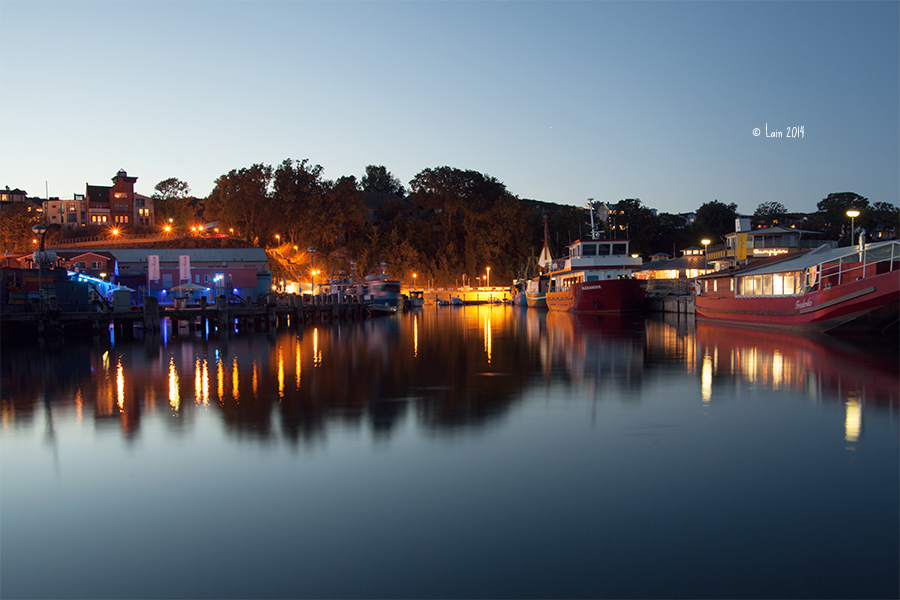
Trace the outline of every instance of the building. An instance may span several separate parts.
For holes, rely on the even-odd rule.
[[[812,249],[824,244],[835,248],[837,242],[821,240],[817,237],[823,234],[789,227],[774,227],[751,229],[749,218],[737,218],[734,232],[725,235],[725,243],[708,246],[708,259],[719,270],[750,261],[754,258],[767,257]]]
[[[170,303],[175,295],[171,289],[187,282],[207,288],[204,293],[211,301],[220,295],[255,299],[271,291],[271,275],[265,250],[261,248],[172,249],[154,248],[112,248],[92,251],[99,254],[108,253],[116,258],[118,267],[116,282],[135,290],[136,300],[149,294],[164,303]],[[153,269],[158,269],[158,279],[150,279]]]
[[[88,224],[87,200],[84,195],[74,194],[72,200],[61,200],[58,198],[51,198],[43,202],[43,220],[45,225],[57,224],[63,227],[71,229],[76,229],[84,227]]]
[[[17,188],[13,190],[10,190],[9,186],[6,186],[4,191],[0,191],[0,202],[4,203],[11,202],[25,202],[27,198],[27,193],[24,191]]]
[[[134,184],[138,178],[129,176],[123,168],[112,178],[113,186],[98,186],[86,184],[86,194],[88,205],[88,220],[91,225],[109,225],[121,228],[136,226],[137,222],[135,217],[137,208],[145,208],[136,206],[135,199]]]

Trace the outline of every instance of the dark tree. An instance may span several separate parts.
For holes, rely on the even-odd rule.
[[[171,223],[174,227],[184,229],[193,225],[196,218],[196,209],[190,204],[193,199],[190,195],[190,189],[187,183],[173,177],[162,181],[155,185],[155,193],[151,196],[154,204],[155,217],[157,222],[164,225]]]
[[[207,218],[221,220],[221,225],[235,229],[238,234],[259,244],[260,237],[264,242],[270,230],[269,191],[273,173],[271,165],[256,164],[250,167],[234,170],[216,179],[215,186],[205,204],[205,213]]]
[[[693,226],[693,231],[695,238],[691,243],[697,246],[702,238],[709,238],[716,244],[725,234],[735,231],[735,221],[737,214],[737,205],[733,203],[726,204],[718,200],[714,200],[701,205],[696,212],[696,219]]]
[[[825,234],[826,239],[841,240],[842,244],[850,244],[850,237],[851,217],[847,216],[846,212],[851,209],[859,210],[862,216],[855,225],[864,227],[865,215],[869,207],[868,199],[852,192],[830,193],[826,198],[817,203],[817,212],[813,215],[812,222],[814,227]]]
[[[0,253],[13,252],[17,253],[38,250],[31,242],[35,237],[31,228],[40,222],[38,212],[30,209],[29,203],[14,203],[2,208],[2,214],[0,214],[0,242],[2,246]]]
[[[777,225],[783,222],[787,214],[787,210],[785,206],[779,202],[775,201],[766,201],[759,205],[753,215],[753,219],[757,224],[768,227]]]
[[[370,165],[366,167],[366,173],[361,180],[361,186],[364,192],[368,192],[392,194],[396,194],[402,198],[406,195],[406,190],[399,180],[382,166]]]

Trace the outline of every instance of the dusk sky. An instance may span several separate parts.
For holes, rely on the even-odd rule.
[[[646,206],[673,213],[692,211],[712,199],[736,203],[741,213],[752,213],[761,201],[777,200],[793,211],[811,212],[828,193],[848,191],[897,205],[900,194],[900,3],[896,2],[237,2],[0,2],[0,183],[38,197],[83,195],[86,183],[105,186],[120,168],[139,178],[135,190],[149,196],[157,182],[173,176],[187,182],[196,196],[207,196],[219,175],[257,163],[276,165],[288,157],[322,165],[326,179],[363,174],[367,164],[383,165],[406,185],[422,169],[447,165],[497,177],[516,196],[578,206],[588,198],[611,202],[639,197]],[[803,138],[766,137],[766,131],[787,134],[789,127],[803,127]]]

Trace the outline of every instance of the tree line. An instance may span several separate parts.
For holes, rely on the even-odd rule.
[[[503,284],[528,274],[529,260],[541,252],[546,216],[551,250],[558,257],[569,243],[590,234],[589,216],[583,208],[517,198],[494,176],[446,166],[422,169],[406,187],[385,166],[369,165],[359,180],[351,175],[328,181],[321,166],[305,160],[287,159],[277,166],[257,164],[227,172],[216,179],[214,188],[207,198],[192,197],[188,184],[173,177],[157,183],[153,197],[157,221],[183,231],[200,220],[213,221],[253,245],[284,250],[278,255],[297,265],[297,271],[307,273],[313,261],[328,276],[332,255],[339,252],[355,262],[359,275],[374,272],[381,263],[388,263],[390,275],[410,282],[415,272],[418,281],[445,284],[461,283],[463,273],[473,280],[491,268],[491,282]],[[612,203],[608,221],[598,224],[606,237],[631,238],[631,251],[647,258],[657,251],[675,255],[684,248],[700,245],[703,238],[719,243],[723,235],[733,231],[738,205],[713,199],[697,208],[693,222],[678,215],[654,212],[635,197]],[[861,210],[855,224],[871,231],[878,228],[898,230],[898,209],[885,201],[872,203],[856,193],[832,193],[816,205],[818,210],[797,224],[798,228],[823,232],[823,239],[840,239],[849,244],[848,208]],[[19,214],[7,207],[1,224],[5,250],[29,251],[34,214]],[[783,225],[792,215],[779,202],[765,201],[753,213],[754,225]],[[51,236],[75,235],[64,230],[51,231]],[[305,251],[309,246],[316,249],[314,258]],[[276,277],[282,267],[275,264]]]

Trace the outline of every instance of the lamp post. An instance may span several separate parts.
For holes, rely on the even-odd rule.
[[[315,247],[311,246],[307,248],[307,250],[310,254],[311,264],[311,273],[314,273],[314,256],[316,249]],[[311,288],[311,294],[313,291],[312,286]]]
[[[45,236],[47,229],[43,224],[37,224],[32,227],[32,231],[38,236],[39,244],[37,255],[39,287],[39,313],[43,313],[44,293],[42,283],[42,265],[44,257],[44,248]]]
[[[712,241],[708,239],[704,239],[703,238],[702,243],[704,246],[705,268],[706,271],[708,271],[708,246],[711,242]]]
[[[490,287],[490,272],[491,268],[489,266],[487,267],[486,268],[486,286],[489,287]]]
[[[417,274],[415,273],[413,273],[413,287],[414,291],[416,287],[416,282]]]
[[[854,245],[855,220],[855,218],[860,215],[860,211],[856,209],[851,209],[846,211],[847,216],[851,217],[850,245]]]

